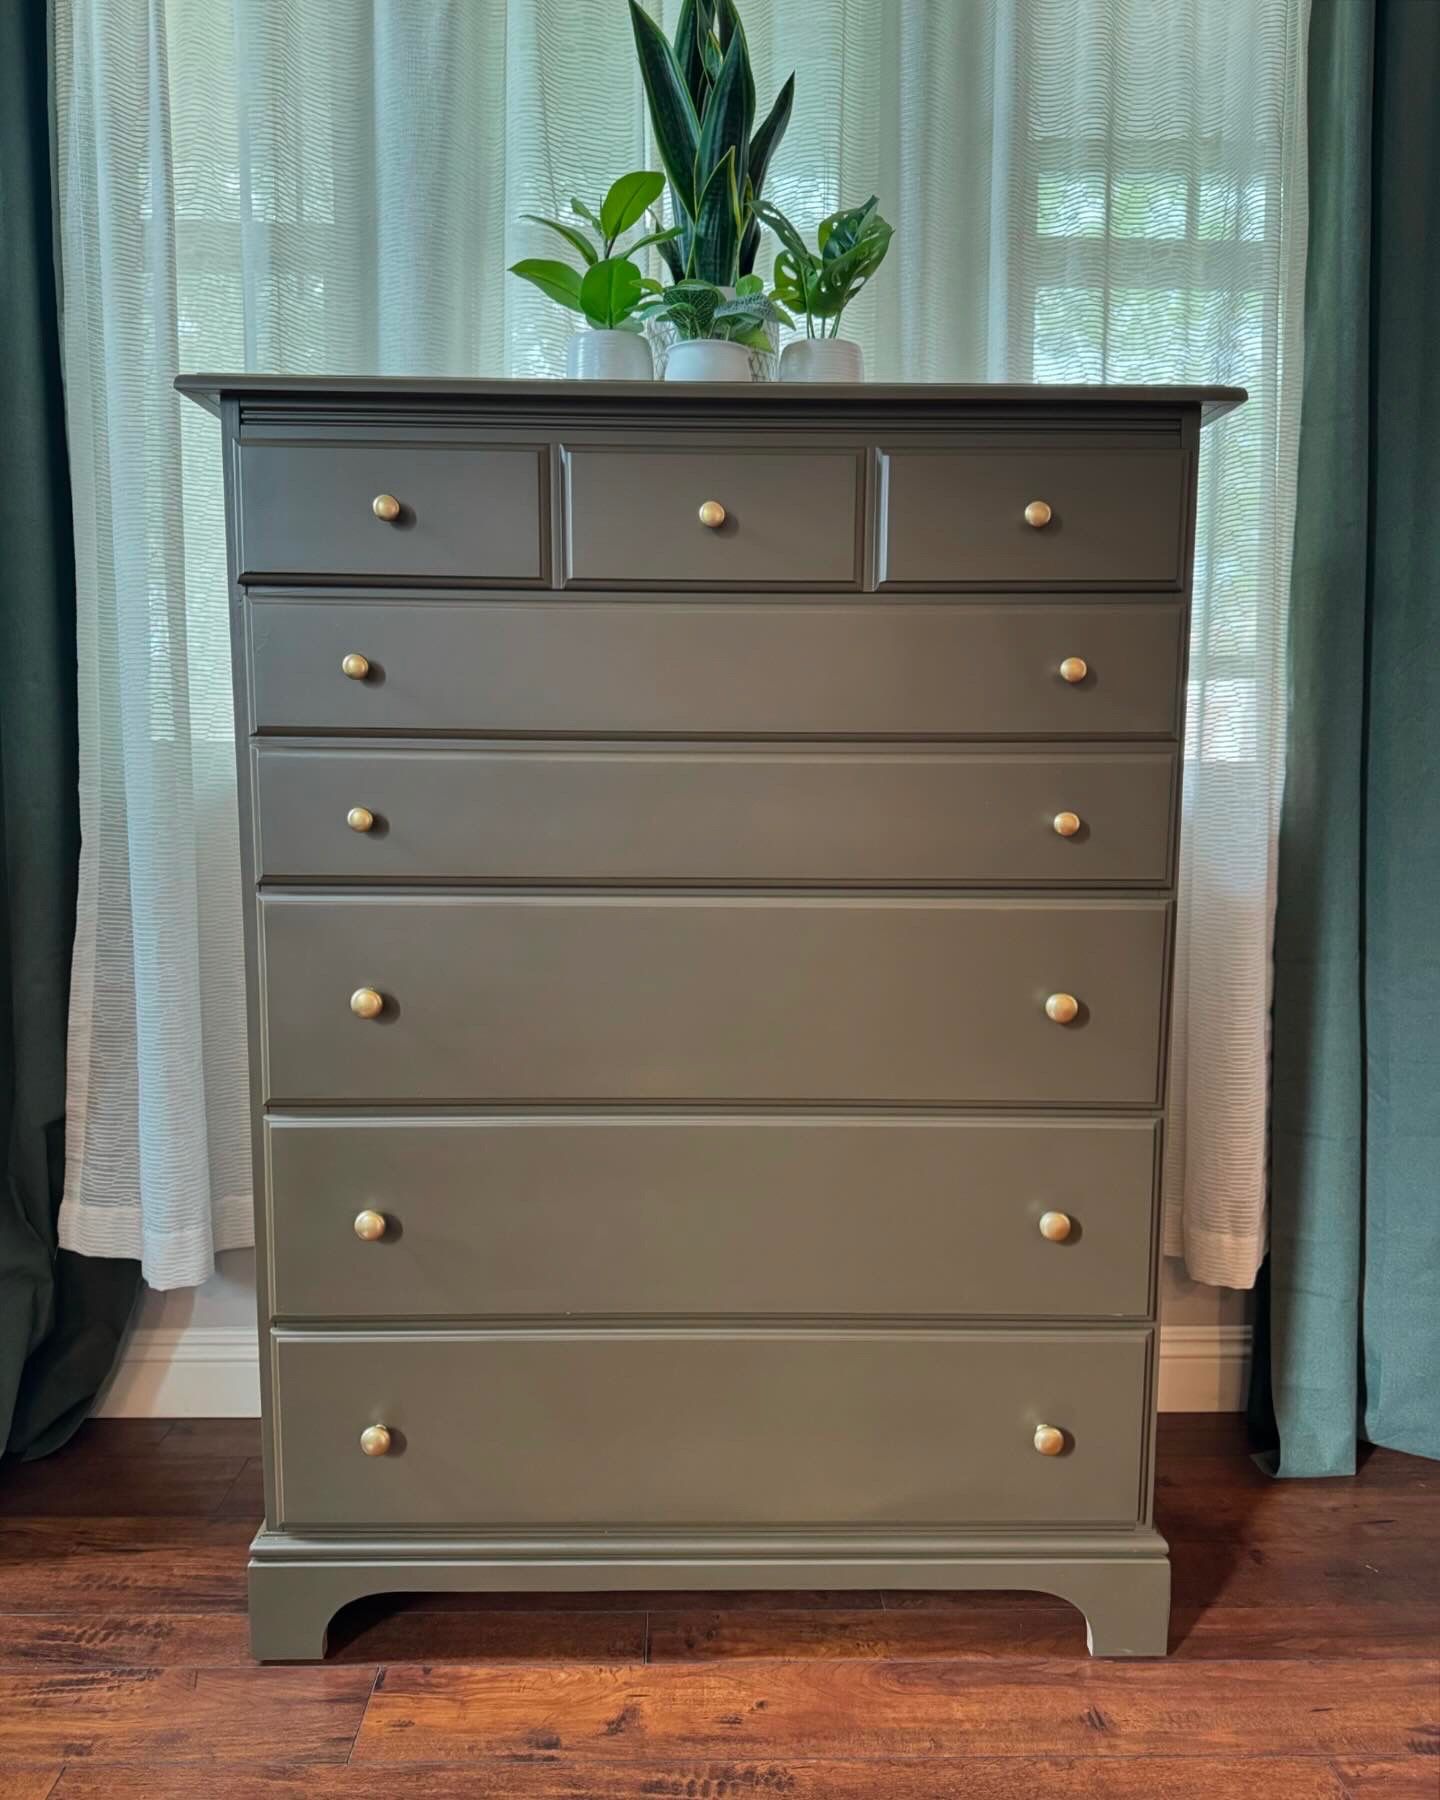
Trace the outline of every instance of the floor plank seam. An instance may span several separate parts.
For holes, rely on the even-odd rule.
[[[370,1707],[378,1687],[386,1665],[380,1664],[374,1668],[369,1690],[361,1707],[359,1716],[344,1762],[347,1767],[353,1765],[356,1747]]]

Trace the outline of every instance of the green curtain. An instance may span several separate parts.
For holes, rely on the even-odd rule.
[[[79,849],[73,548],[54,271],[46,5],[25,3],[0,6],[0,406],[6,450],[0,497],[0,999],[0,1447],[31,1457],[61,1445],[85,1416],[113,1360],[139,1287],[138,1263],[77,1257],[56,1249],[56,1225],[62,1185],[67,996]]]
[[[1314,0],[1309,51],[1310,221],[1304,387],[1291,619],[1291,701],[1275,956],[1271,1251],[1259,1318],[1252,1414],[1280,1476],[1352,1473],[1359,1441],[1440,1457],[1440,106],[1440,4],[1435,0]]]

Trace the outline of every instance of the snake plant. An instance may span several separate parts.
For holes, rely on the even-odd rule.
[[[841,210],[824,219],[817,228],[817,251],[811,251],[792,222],[777,208],[762,201],[756,203],[757,218],[775,232],[782,246],[775,259],[771,299],[805,313],[807,337],[837,336],[842,312],[874,275],[888,251],[894,229],[877,213],[878,199],[873,196],[861,207]],[[824,322],[833,320],[827,333]]]
[[[745,34],[734,0],[682,0],[673,45],[637,0],[630,0],[632,28],[659,156],[669,179],[677,238],[657,245],[675,282],[689,277],[728,287],[752,271],[761,231],[754,210],[771,160],[789,122],[794,100],[794,75],[786,81],[764,121],[755,127],[756,91]]]

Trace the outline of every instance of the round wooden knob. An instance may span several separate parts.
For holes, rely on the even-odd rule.
[[[1047,1424],[1041,1424],[1036,1427],[1033,1440],[1036,1451],[1043,1456],[1057,1456],[1065,1449],[1065,1435],[1060,1429]]]
[[[360,1447],[366,1456],[375,1457],[384,1456],[390,1453],[392,1446],[392,1434],[386,1426],[377,1424],[366,1428],[360,1435]]]
[[[353,1225],[355,1236],[365,1242],[376,1242],[384,1237],[387,1227],[387,1222],[383,1214],[371,1209],[364,1209],[356,1215]]]
[[[1076,835],[1079,831],[1082,823],[1078,815],[1070,811],[1062,811],[1055,816],[1053,822],[1053,828],[1056,834],[1067,838]]]
[[[350,809],[346,816],[347,825],[354,831],[364,833],[371,831],[375,823],[375,818],[372,812],[364,806],[355,806]]]
[[[1058,1211],[1046,1211],[1040,1218],[1038,1225],[1040,1235],[1049,1242],[1059,1243],[1068,1240],[1072,1230],[1072,1220],[1066,1213]]]
[[[1045,528],[1053,517],[1052,509],[1048,503],[1042,500],[1034,500],[1026,505],[1023,516],[1028,526],[1037,529]]]
[[[402,507],[396,497],[387,493],[376,495],[372,502],[372,512],[377,519],[387,522],[391,522],[398,518]]]
[[[727,515],[725,507],[717,501],[707,500],[698,508],[698,516],[701,524],[709,528],[717,528],[724,523]]]
[[[353,680],[363,680],[368,676],[371,666],[368,658],[359,653],[347,653],[342,660],[341,667],[344,675]]]
[[[1078,1016],[1079,1004],[1074,996],[1063,993],[1049,995],[1045,1003],[1045,1012],[1052,1021],[1063,1024],[1071,1023]]]
[[[1088,665],[1084,659],[1071,656],[1064,659],[1059,666],[1059,672],[1063,680],[1072,685],[1084,681],[1088,673]]]
[[[378,1017],[383,1010],[384,1002],[382,995],[375,989],[368,987],[361,987],[353,992],[350,1001],[350,1009],[356,1016],[366,1020]]]

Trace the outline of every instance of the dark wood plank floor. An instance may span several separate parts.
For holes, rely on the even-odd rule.
[[[244,1612],[244,1553],[261,1507],[256,1425],[246,1422],[95,1422],[52,1460],[0,1468],[0,1800],[303,1800],[516,1796],[523,1800],[985,1800],[1042,1795],[1157,1800],[1436,1800],[1440,1793],[1440,1469],[1422,1460],[1376,1452],[1356,1480],[1272,1484],[1251,1467],[1233,1416],[1170,1416],[1161,1420],[1159,1523],[1173,1543],[1176,1595],[1170,1660],[1131,1664],[1090,1662],[1079,1614],[1042,1596],[813,1593],[418,1597],[358,1604],[339,1618],[327,1665],[256,1668],[247,1657]]]

